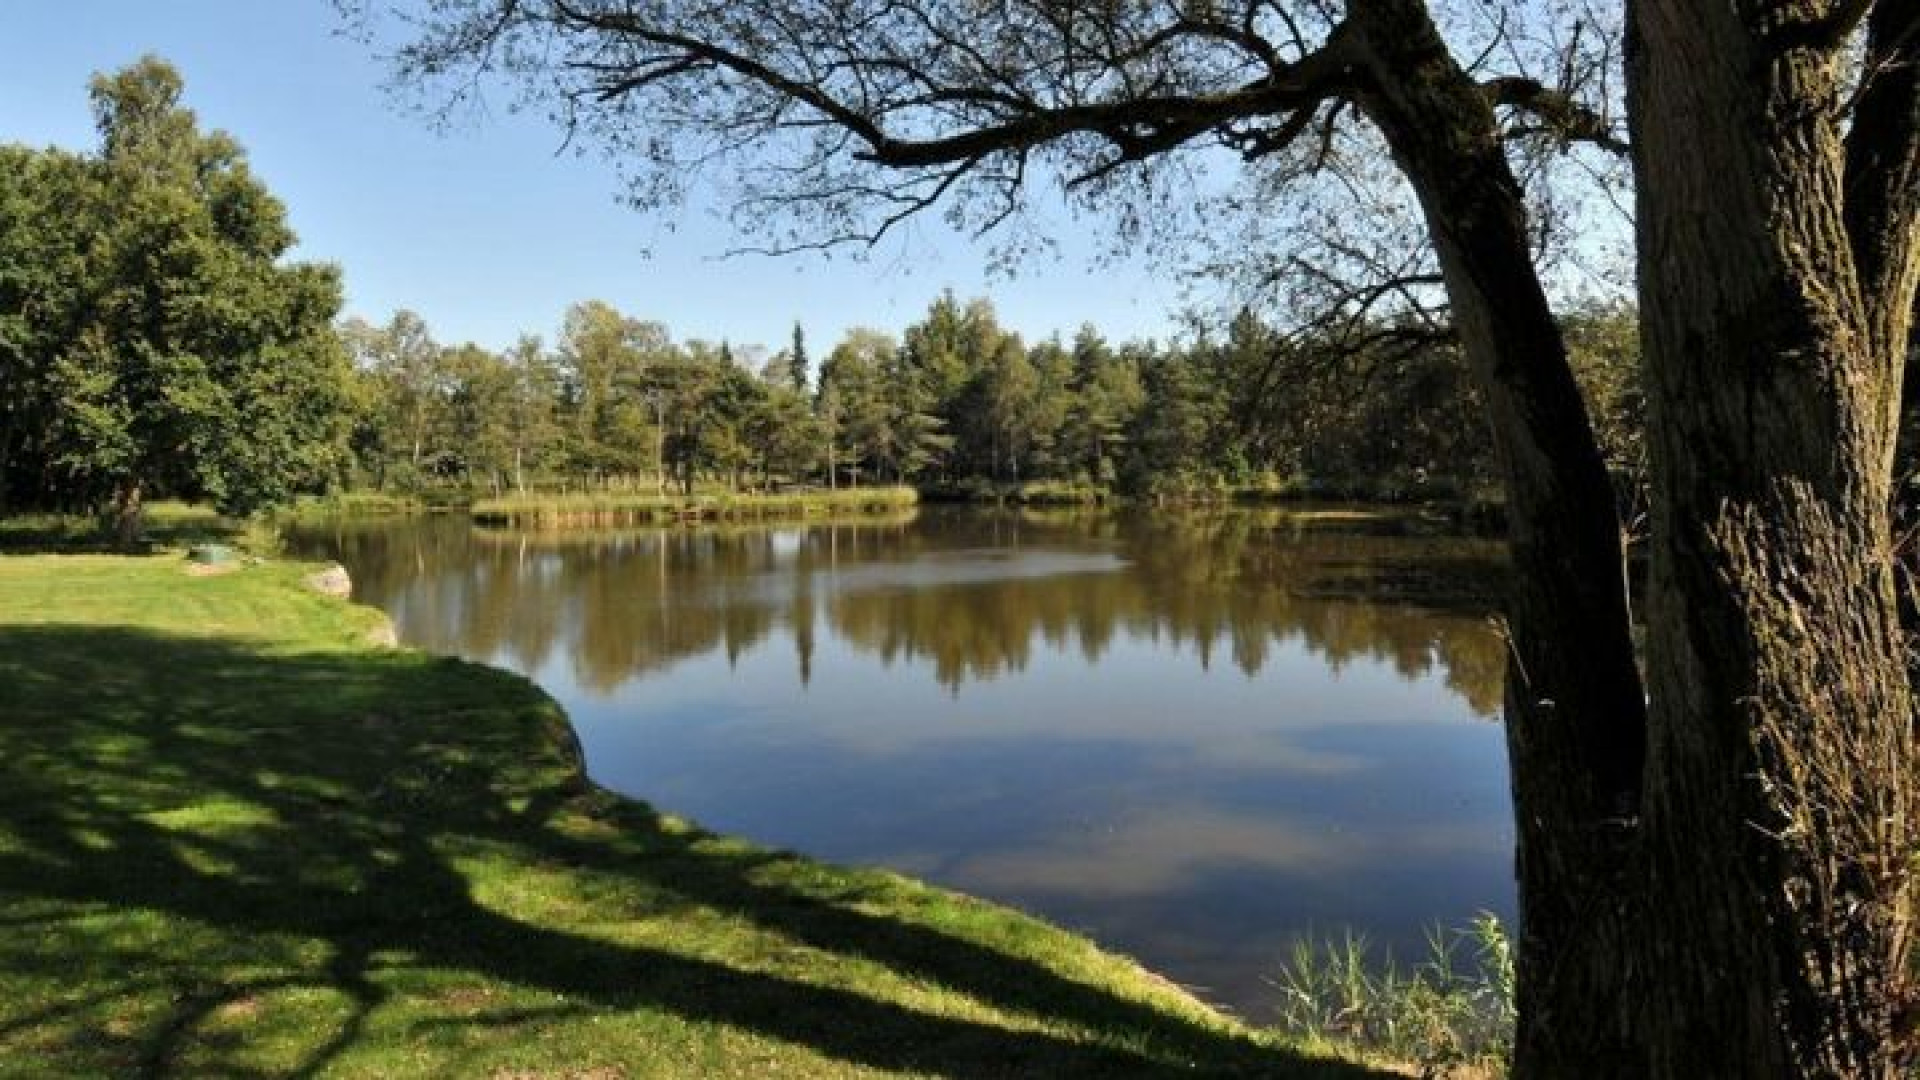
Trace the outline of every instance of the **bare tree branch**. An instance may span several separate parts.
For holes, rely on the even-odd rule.
[[[1519,110],[1537,119],[1541,126],[1528,131],[1550,135],[1562,142],[1585,142],[1624,158],[1630,155],[1630,145],[1617,135],[1606,118],[1579,103],[1565,91],[1547,87],[1536,79],[1515,76],[1492,79],[1480,84],[1490,103]]]

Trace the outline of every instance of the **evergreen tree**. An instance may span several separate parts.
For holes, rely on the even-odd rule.
[[[788,360],[790,377],[794,389],[802,395],[808,394],[810,389],[810,362],[801,325],[797,321],[793,324]]]

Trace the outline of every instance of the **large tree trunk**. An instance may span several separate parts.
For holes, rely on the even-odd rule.
[[[144,484],[137,478],[129,478],[121,482],[116,491],[114,502],[114,524],[117,547],[123,551],[133,551],[141,541],[144,530]]]
[[[11,491],[10,487],[13,437],[12,423],[10,418],[4,429],[0,429],[0,517],[6,516],[11,509]]]
[[[1421,2],[1377,0],[1352,9],[1367,65],[1361,101],[1417,190],[1440,261],[1460,340],[1485,402],[1504,479],[1513,574],[1506,616],[1511,645],[1506,682],[1506,727],[1516,821],[1520,911],[1517,1076],[1640,1077],[1641,1073],[1624,955],[1635,930],[1634,833],[1644,755],[1645,707],[1630,634],[1619,525],[1611,488],[1559,330],[1532,262],[1521,191],[1507,163],[1488,98],[1451,58]]]
[[[1884,216],[1876,187],[1884,160],[1851,172],[1844,143],[1840,43],[1814,34],[1829,5],[1791,2],[1762,15],[1679,0],[1643,0],[1634,16],[1630,84],[1639,197],[1640,287],[1652,441],[1654,519],[1648,641],[1653,700],[1645,833],[1658,908],[1648,918],[1650,1076],[1894,1077],[1907,988],[1915,720],[1894,597],[1887,507],[1912,275],[1909,215]],[[1897,158],[1911,133],[1887,135],[1878,150]]]

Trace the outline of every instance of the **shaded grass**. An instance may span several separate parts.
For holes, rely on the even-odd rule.
[[[707,1076],[1368,1076],[1364,1069],[1300,1055],[1222,1018],[1132,964],[1039,921],[884,872],[844,870],[728,840],[587,785],[564,716],[531,683],[491,668],[359,644],[381,615],[299,590],[300,566],[263,565],[215,578],[185,578],[177,558],[41,557],[0,558],[0,926],[0,1075]]]
[[[119,541],[114,523],[109,517],[66,513],[32,513],[0,517],[0,551],[27,551],[102,552],[114,549]],[[245,530],[246,522],[223,516],[208,505],[159,500],[144,507],[144,542],[148,549],[182,546],[201,541],[233,538]]]
[[[686,496],[630,493],[605,493],[513,496],[477,501],[470,510],[474,518],[482,524],[545,527],[598,526],[637,523],[660,523],[681,520],[747,520],[896,512],[916,505],[919,497],[912,487],[871,487],[840,490],[772,493],[744,493]]]

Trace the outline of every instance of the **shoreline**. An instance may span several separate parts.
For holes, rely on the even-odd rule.
[[[881,870],[843,868],[708,832],[593,784],[567,714],[531,681],[499,669],[366,642],[384,612],[300,590],[304,564],[276,563],[191,579],[171,556],[10,556],[0,563],[0,633],[6,771],[19,773],[0,807],[0,911],[89,920],[90,931],[49,942],[63,971],[36,970],[14,946],[0,947],[0,1050],[63,1072],[115,1071],[129,1054],[160,1072],[323,1065],[351,1074],[429,1075],[448,1068],[596,1068],[617,1060],[651,1075],[699,1075],[748,1068],[783,1075],[1189,1075],[1358,1076],[1381,1074],[1303,1052],[1215,1011],[1128,959],[1017,911]],[[548,1009],[559,999],[579,1012],[477,1030],[472,1015]],[[408,1035],[424,1023],[466,1032],[457,1055]],[[111,841],[104,851],[52,827],[76,814]],[[103,757],[100,744],[132,737],[148,748],[131,758]],[[89,599],[61,608],[41,601],[78,589]],[[394,970],[373,957],[411,957]]]

